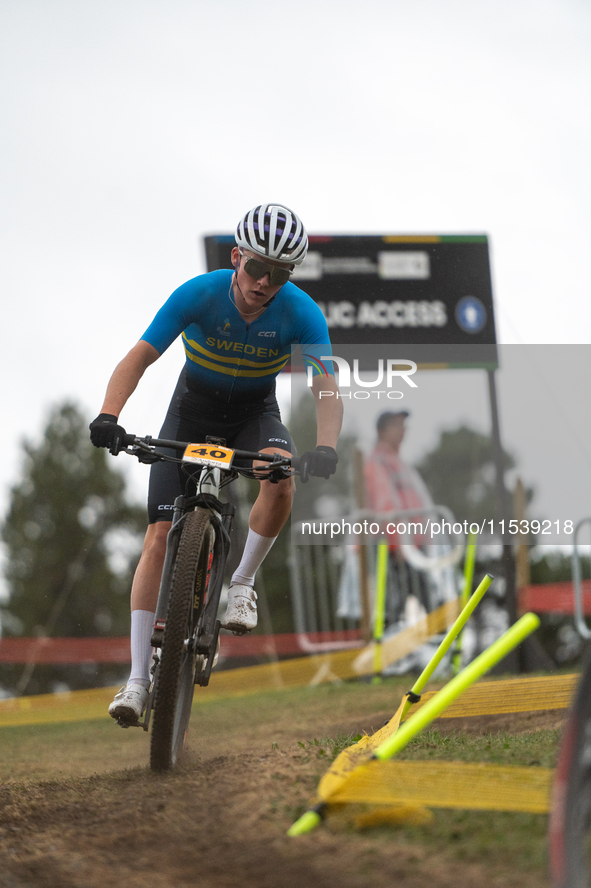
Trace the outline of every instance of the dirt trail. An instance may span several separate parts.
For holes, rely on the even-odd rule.
[[[548,883],[539,874],[514,871],[507,866],[491,867],[490,862],[465,864],[444,849],[427,850],[423,844],[408,840],[403,829],[364,834],[352,832],[338,817],[309,836],[289,840],[284,832],[312,796],[323,764],[297,743],[301,730],[288,732],[284,724],[276,726],[279,748],[272,748],[267,738],[252,742],[248,753],[229,752],[220,738],[213,736],[197,750],[195,742],[181,766],[167,775],[154,775],[144,767],[81,778],[23,784],[6,784],[0,788],[0,888],[107,888],[113,884],[141,888],[346,888],[393,888],[483,888],[534,888]],[[502,730],[532,730],[557,721],[557,713],[506,717]],[[380,712],[351,724],[351,730],[379,727],[390,713]],[[485,719],[470,720],[473,731],[499,730]],[[340,720],[326,730],[337,733],[349,727]]]

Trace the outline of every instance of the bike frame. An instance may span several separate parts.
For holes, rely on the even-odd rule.
[[[154,648],[150,693],[144,716],[136,725],[148,732],[153,705],[163,638],[170,597],[172,577],[185,517],[192,511],[201,508],[209,512],[215,535],[205,600],[194,637],[186,642],[192,652],[200,657],[200,665],[195,674],[195,685],[208,686],[216,651],[221,624],[217,617],[222,590],[225,569],[230,549],[230,536],[235,510],[234,504],[221,502],[219,496],[225,475],[229,482],[241,474],[257,477],[250,469],[223,468],[208,466],[196,466],[194,471],[188,473],[187,484],[193,479],[197,491],[191,496],[184,494],[177,497],[173,505],[172,525],[168,535],[151,644]],[[188,445],[180,442],[126,435],[125,443],[132,446],[125,451],[149,462],[160,460],[181,461],[153,450],[157,446],[184,450]],[[237,458],[260,458],[269,464],[271,482],[280,478],[273,474],[273,468],[279,470],[291,467],[296,470],[297,458],[235,450]],[[222,439],[208,437],[207,443],[225,445]]]
[[[230,549],[230,535],[236,507],[230,503],[222,503],[219,498],[222,470],[218,468],[202,470],[197,481],[197,490],[194,496],[179,495],[174,502],[172,525],[167,538],[167,545],[151,642],[154,649],[154,679],[144,718],[140,723],[144,730],[148,732],[154,696],[153,692],[156,682],[156,671],[158,667],[158,650],[162,643],[170,595],[172,575],[184,519],[189,512],[200,507],[209,509],[215,530],[215,540],[207,591],[207,597],[198,625],[197,637],[193,640],[194,652],[201,655],[205,667],[196,671],[195,683],[204,686],[208,685],[221,625],[217,617],[222,589],[225,567]]]

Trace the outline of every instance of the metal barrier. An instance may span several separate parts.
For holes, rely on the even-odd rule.
[[[575,615],[574,620],[577,630],[583,639],[588,640],[591,638],[591,630],[585,621],[583,603],[582,580],[582,574],[578,544],[578,534],[582,526],[588,523],[591,525],[591,516],[580,520],[577,524],[574,531],[572,565],[573,563],[573,579],[575,606]]]
[[[325,545],[292,546],[289,560],[291,596],[295,630],[302,650],[311,653],[318,653],[357,647],[362,644],[359,619],[337,617],[338,595],[345,560],[348,558],[347,547]],[[319,632],[334,634],[330,641],[313,640],[310,635]],[[351,630],[359,630],[358,638],[351,639]]]
[[[411,541],[411,535],[407,528],[405,533],[398,534],[402,540],[400,548],[406,561],[413,567],[420,571],[436,571],[447,566],[457,564],[462,556],[464,549],[464,534],[443,534],[440,544],[432,545],[428,548],[438,549],[442,546],[447,551],[433,556],[427,555]],[[378,514],[368,510],[359,510],[351,520],[358,521],[366,520],[383,524],[394,523],[398,525],[408,523],[407,519],[439,518],[452,529],[456,522],[452,512],[448,507],[441,505],[435,505],[430,507],[401,510]]]
[[[292,605],[295,629],[301,649],[309,653],[323,653],[346,648],[357,647],[362,644],[362,616],[365,604],[362,600],[362,572],[374,573],[377,544],[361,544],[366,551],[362,554],[356,538],[352,537],[349,543],[337,545],[292,546],[289,563]],[[433,592],[427,612],[457,595],[457,580],[454,570],[464,551],[464,537],[442,534],[437,545],[426,547],[432,550],[430,555],[414,544],[407,533],[398,535],[401,540],[400,551],[409,568],[410,582],[419,575]],[[409,518],[434,517],[445,520],[451,528],[454,523],[453,514],[444,506],[433,507],[378,514],[361,509],[343,520],[353,523],[366,520],[384,525],[392,521],[400,523]],[[310,636],[319,633],[331,633],[331,640],[319,640]],[[366,608],[373,611],[374,597],[372,588]],[[351,630],[357,630],[358,638],[351,639]],[[406,594],[414,594],[417,589],[409,589]]]

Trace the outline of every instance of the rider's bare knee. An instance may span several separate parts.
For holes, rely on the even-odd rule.
[[[292,500],[295,492],[295,484],[292,479],[287,479],[276,484],[271,484],[270,482],[266,482],[266,488],[267,494],[276,500],[274,501],[287,502]]]

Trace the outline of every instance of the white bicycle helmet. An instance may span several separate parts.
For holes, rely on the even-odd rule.
[[[281,204],[262,204],[249,211],[238,225],[235,238],[238,246],[264,257],[288,264],[298,265],[302,263],[306,255],[308,247],[308,238],[302,222],[294,212]]]

